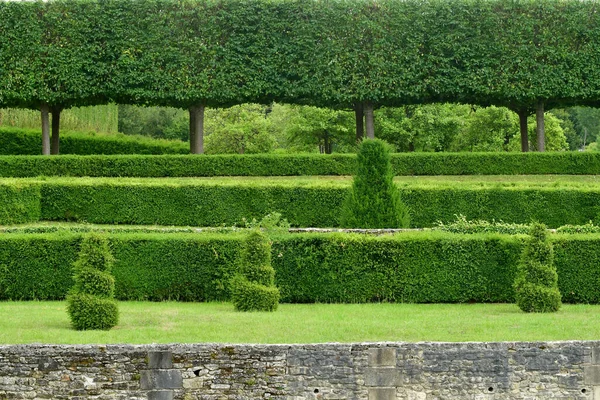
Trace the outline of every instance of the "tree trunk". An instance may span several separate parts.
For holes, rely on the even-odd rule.
[[[195,115],[193,107],[192,106],[189,110],[189,141],[190,153],[192,154],[194,153],[195,131]]]
[[[354,109],[355,113],[356,127],[356,142],[358,143],[363,139],[365,135],[364,130],[364,118],[365,120],[364,112],[363,103],[356,103]]]
[[[53,107],[51,110],[52,117],[51,134],[51,149],[50,153],[53,155],[58,155],[59,153],[60,140],[59,136],[60,130],[60,120],[61,108],[57,107]]]
[[[542,101],[538,101],[536,108],[536,122],[537,144],[537,151],[541,152],[545,152],[545,137],[544,114],[544,104]]]
[[[521,138],[521,148],[522,152],[529,152],[528,131],[528,126],[527,122],[528,114],[526,110],[520,110],[517,112],[519,119],[520,130]]]
[[[372,103],[368,102],[369,103],[365,103],[364,108],[365,121],[366,131],[366,137],[370,139],[374,139],[375,138],[374,129],[374,120],[373,111],[374,109]]]
[[[204,152],[203,145],[204,123],[204,116],[205,106],[201,104],[190,108],[190,153],[195,154],[201,154]]]
[[[49,113],[49,109],[48,105],[44,104],[41,107],[41,111],[42,133],[42,155],[50,155],[50,140]]]

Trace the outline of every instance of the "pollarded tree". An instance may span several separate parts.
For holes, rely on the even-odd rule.
[[[402,202],[399,190],[393,181],[394,176],[392,171],[389,145],[382,140],[374,139],[367,139],[361,143],[357,159],[358,163],[358,170],[353,182],[352,188],[344,204],[341,220],[341,226],[349,228],[407,228],[410,222],[410,218],[407,206]]]
[[[67,299],[67,310],[70,316],[73,327],[77,330],[109,330],[118,323],[118,310],[117,303],[114,299],[115,280],[111,274],[111,270],[114,259],[111,254],[106,237],[100,234],[92,233],[83,239],[78,258],[74,265],[74,278],[75,284]]]
[[[547,230],[545,224],[535,223],[530,228],[529,237],[522,252],[514,285],[516,296],[516,302],[520,309],[526,312],[553,312],[558,311],[561,305],[561,295],[558,288],[558,276],[553,263],[553,247],[548,238]]]
[[[241,311],[275,311],[278,305],[280,294],[279,289],[275,287],[274,280],[275,271],[271,265],[271,244],[267,236],[257,229],[251,232],[245,240],[242,252],[240,269],[238,274],[233,278],[231,286],[232,301],[236,310]]]

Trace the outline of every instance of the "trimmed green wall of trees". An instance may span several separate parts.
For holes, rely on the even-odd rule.
[[[575,0],[517,1],[491,0],[377,0],[320,1],[210,0],[110,0],[96,1],[63,0],[48,2],[0,2],[0,106],[39,109],[42,103],[57,109],[110,102],[163,105],[187,108],[200,105],[223,106],[242,103],[279,101],[351,108],[358,102],[377,106],[446,101],[507,106],[515,110],[532,110],[540,100],[548,106],[560,104],[597,104],[600,99],[600,18],[596,3]]]

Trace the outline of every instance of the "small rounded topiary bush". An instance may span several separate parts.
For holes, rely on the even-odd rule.
[[[410,218],[407,206],[401,200],[399,189],[393,182],[394,177],[391,165],[391,159],[388,144],[381,140],[375,139],[367,139],[361,143],[357,157],[358,169],[353,181],[352,188],[344,204],[340,224],[346,228],[409,228]]]
[[[118,310],[117,303],[114,299],[115,281],[111,273],[111,269],[114,259],[111,254],[106,237],[96,233],[91,233],[83,239],[78,257],[74,265],[74,279],[75,283],[67,299],[67,310],[73,326],[76,330],[109,330],[118,323]]]
[[[546,226],[535,222],[530,228],[529,237],[522,252],[514,285],[516,296],[516,302],[520,309],[526,312],[553,312],[558,311],[561,305],[561,295],[558,288],[558,276],[553,263],[553,247],[548,237]]]
[[[278,289],[274,284],[274,278],[275,272],[271,265],[271,244],[266,235],[259,230],[254,230],[246,238],[242,249],[240,270],[232,280],[231,285],[231,291],[232,301],[236,310],[241,311],[275,311],[278,305],[280,294]]]

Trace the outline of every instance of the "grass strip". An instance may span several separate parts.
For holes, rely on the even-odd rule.
[[[236,313],[231,303],[120,302],[120,324],[111,331],[75,331],[70,328],[64,302],[1,302],[0,307],[0,344],[16,344],[39,343],[57,344],[126,343],[136,344],[177,342],[184,343],[214,342],[225,343],[305,343],[383,341],[446,341],[453,342],[476,341],[542,341],[565,340],[596,340],[600,335],[600,306],[582,305],[565,305],[558,313],[544,314],[524,314],[513,304],[372,304],[330,304],[296,305],[282,304],[276,313]]]

